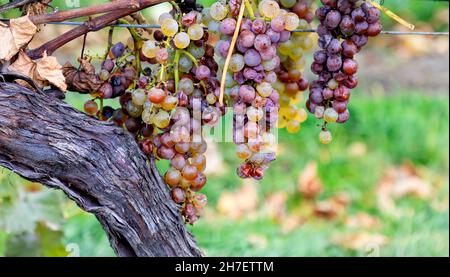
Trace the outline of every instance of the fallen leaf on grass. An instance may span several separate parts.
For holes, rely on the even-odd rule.
[[[315,205],[314,210],[314,214],[318,217],[324,218],[329,220],[338,218],[343,216],[347,213],[347,208],[351,201],[349,195],[342,193],[335,196],[333,196],[325,200],[319,202]]]
[[[254,248],[258,248],[263,249],[267,248],[268,242],[267,237],[262,235],[256,234],[250,234],[247,238],[247,242]]]
[[[292,232],[304,224],[306,221],[303,217],[297,214],[293,213],[291,213],[283,218],[281,222],[281,232],[284,234],[288,234]]]
[[[334,236],[332,240],[333,244],[338,245],[346,249],[360,251],[376,246],[380,247],[387,244],[390,240],[388,238],[380,234],[376,234],[365,232],[349,234],[341,234]]]
[[[348,227],[357,229],[361,228],[366,229],[373,229],[378,228],[380,227],[380,223],[379,219],[370,215],[366,213],[359,213],[355,215],[347,218],[345,222],[345,223]]]
[[[49,56],[45,53],[42,59],[35,61],[31,60],[24,51],[20,51],[17,59],[8,69],[12,71],[20,73],[29,77],[34,81],[41,87],[47,86],[51,84],[57,87],[62,91],[66,91],[67,87],[65,82],[65,78],[62,72],[62,68],[55,57]]]
[[[246,180],[242,187],[238,191],[234,192],[226,192],[222,194],[218,201],[217,208],[219,212],[229,217],[234,219],[238,219],[245,215],[250,213],[254,211],[258,205],[258,197],[257,193],[256,184],[252,181]]]
[[[287,210],[286,203],[288,196],[286,192],[277,192],[270,194],[266,199],[264,205],[263,204],[265,214],[271,219],[277,222],[280,222],[286,215]]]
[[[319,178],[317,171],[317,163],[313,162],[308,163],[300,175],[298,179],[298,189],[302,196],[309,199],[313,199],[317,197],[323,190],[323,186],[321,181]]]
[[[2,39],[2,47],[0,47],[0,60],[9,60],[17,54],[23,46],[27,45],[31,40],[36,32],[37,32],[37,28],[27,15],[19,18],[11,19],[9,26],[0,22],[0,36]]]
[[[397,213],[395,200],[401,198],[408,196],[412,196],[421,199],[428,200],[432,198],[433,194],[433,189],[431,184],[420,176],[417,169],[410,163],[406,163],[402,166],[388,168],[377,185],[376,192],[380,209],[386,212],[393,213]]]

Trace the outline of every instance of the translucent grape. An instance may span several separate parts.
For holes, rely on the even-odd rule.
[[[264,115],[264,113],[262,109],[260,108],[256,108],[252,106],[250,106],[247,110],[247,118],[251,121],[257,122],[260,120],[261,120]]]
[[[291,12],[287,12],[283,17],[285,22],[285,29],[289,31],[291,31],[295,30],[299,26],[299,22],[300,20],[296,14]]]
[[[273,90],[273,88],[270,83],[266,82],[262,82],[258,84],[257,83],[256,89],[259,95],[261,95],[263,97],[269,97]]]
[[[329,123],[333,123],[337,121],[338,117],[338,113],[332,108],[327,108],[324,113],[323,116],[324,120]]]
[[[179,90],[180,90],[189,95],[194,91],[194,85],[193,81],[189,78],[182,78],[179,82],[178,86]]]
[[[140,106],[144,105],[147,99],[147,96],[144,90],[142,89],[138,89],[134,91],[133,91],[131,95],[132,95],[132,100],[135,105]]]
[[[210,13],[211,17],[215,20],[220,21],[226,17],[228,13],[228,7],[219,2],[214,2],[210,7]]]
[[[271,19],[276,17],[280,12],[280,8],[277,2],[272,0],[264,0],[259,3],[258,8],[259,11],[262,16],[266,17]]]
[[[148,40],[143,43],[142,50],[143,55],[148,58],[155,58],[156,56],[156,52],[157,52],[159,48],[156,46],[154,41]]]
[[[157,127],[161,129],[166,128],[170,123],[170,116],[168,112],[163,110],[160,110],[155,116],[153,120],[153,122],[155,125]]]
[[[299,121],[294,120],[290,120],[287,122],[286,129],[289,133],[295,133],[299,132],[301,126]]]
[[[241,159],[247,159],[252,155],[252,151],[250,150],[246,144],[238,144],[236,148],[236,156]]]
[[[174,43],[177,48],[182,49],[183,49],[188,47],[190,43],[190,39],[188,34],[184,32],[180,32],[176,34],[173,40]]]
[[[332,139],[332,135],[330,131],[326,130],[322,130],[319,135],[319,139],[322,144],[327,144],[331,143]]]
[[[189,36],[190,39],[196,41],[196,40],[200,40],[203,37],[204,33],[203,27],[199,24],[194,24],[189,27],[187,32]]]
[[[161,24],[161,31],[162,31],[164,35],[172,37],[173,36],[178,32],[178,26],[179,28],[177,21],[171,18],[167,18],[163,20]]]
[[[229,67],[232,72],[238,72],[242,70],[244,68],[245,64],[244,58],[242,55],[238,54],[233,54],[230,61],[230,65]]]

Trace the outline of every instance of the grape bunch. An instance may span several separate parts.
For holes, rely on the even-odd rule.
[[[316,10],[316,16],[320,21],[317,31],[319,36],[318,45],[322,49],[314,53],[314,60],[310,67],[314,74],[318,75],[318,79],[311,83],[307,108],[316,118],[325,120],[319,138],[322,143],[327,144],[333,140],[327,125],[331,123],[344,123],[349,119],[350,115],[348,108],[350,90],[356,87],[358,83],[356,73],[359,65],[353,57],[368,43],[368,37],[375,37],[381,32],[380,11],[367,2],[354,0],[321,0],[323,5]]]
[[[314,44],[310,33],[293,32],[289,39],[281,43],[278,49],[278,54],[280,58],[281,62],[279,69],[277,73],[278,79],[273,85],[276,90],[280,93],[280,97],[279,101],[280,105],[278,128],[285,128],[289,133],[294,133],[299,131],[302,123],[307,120],[307,111],[302,107],[297,106],[303,99],[303,92],[308,89],[309,84],[308,80],[303,76],[305,65],[305,54],[311,51]],[[308,29],[313,18],[313,14],[311,10],[312,4],[310,0],[284,0],[279,2],[282,7],[287,9],[296,14],[300,19],[298,26],[300,30]]]
[[[177,12],[163,13],[159,18],[160,30],[154,30],[152,39],[138,41],[136,49],[126,46],[120,42],[111,47],[108,58],[104,60],[98,78],[104,81],[108,90],[102,88],[97,92],[91,94],[96,98],[85,103],[85,109],[88,114],[95,115],[106,120],[110,119],[134,135],[144,153],[159,160],[169,160],[170,166],[164,174],[164,180],[170,188],[172,199],[181,206],[181,212],[187,223],[194,224],[202,214],[207,201],[206,196],[200,193],[206,182],[205,170],[206,160],[205,154],[207,147],[202,135],[203,126],[214,126],[224,114],[224,109],[218,103],[219,82],[216,77],[219,65],[214,61],[214,47],[208,43],[209,34],[201,24],[202,16],[195,1],[184,1],[183,7],[177,7]],[[104,98],[119,98],[120,109],[109,108],[100,113],[98,105],[95,101],[99,98],[101,106]]]
[[[108,52],[107,57],[101,64],[101,68],[96,77],[99,81],[103,82],[98,91],[92,92],[90,93],[94,100],[88,100],[84,105],[84,109],[87,114],[94,115],[103,120],[111,119],[115,111],[112,107],[103,105],[103,100],[106,99],[116,98],[122,96],[137,77],[138,74],[134,66],[136,63],[135,56],[133,56],[133,50],[121,42],[119,42],[111,47]]]
[[[276,71],[280,69],[281,62],[277,52],[279,45],[289,39],[292,31],[298,27],[300,20],[296,14],[280,7],[277,1],[269,0],[263,0],[259,2],[256,12],[254,13],[250,5],[246,5],[247,10],[239,27],[236,19],[240,9],[244,7],[245,3],[238,0],[233,0],[226,2],[216,2],[208,9],[209,15],[205,15],[203,19],[208,28],[220,36],[220,40],[216,43],[215,50],[219,67],[219,76],[223,73],[226,58],[232,43],[232,36],[238,26],[239,32],[226,74],[225,91],[228,104],[233,107],[233,140],[237,144],[236,155],[244,162],[237,168],[237,174],[242,178],[262,179],[269,163],[276,159],[274,146],[276,137],[269,131],[275,127],[278,120],[279,100],[280,95],[272,86],[277,80]]]

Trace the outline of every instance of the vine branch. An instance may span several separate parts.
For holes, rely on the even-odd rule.
[[[139,0],[139,5],[130,8],[130,1],[121,0],[109,4],[126,2],[126,8],[119,9],[120,7],[124,7],[125,4],[119,5],[120,4],[110,5],[108,9],[109,13],[97,17],[87,21],[82,25],[70,30],[65,33],[33,50],[28,50],[28,56],[33,59],[41,58],[44,52],[50,55],[59,48],[71,41],[91,31],[97,31],[122,18],[136,12],[146,8],[163,2],[167,2],[167,0]],[[76,13],[79,17],[80,14],[89,15],[86,11]],[[90,10],[91,14],[97,13],[99,5],[95,11]],[[48,22],[54,20],[51,17],[44,20]],[[64,20],[69,19],[66,17],[59,17],[60,20]],[[65,15],[71,17],[75,15],[69,13]],[[104,11],[107,9],[102,9],[100,10]],[[82,9],[88,9],[87,7]]]

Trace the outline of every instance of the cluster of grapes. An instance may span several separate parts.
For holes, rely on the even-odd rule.
[[[308,89],[309,83],[303,75],[306,62],[304,57],[306,53],[310,52],[314,44],[310,34],[301,32],[293,32],[290,38],[285,42],[279,45],[278,52],[281,62],[279,70],[277,73],[278,79],[273,85],[276,90],[280,93],[280,107],[278,124],[278,128],[286,128],[287,132],[294,133],[299,132],[302,123],[307,120],[307,111],[302,107],[297,106],[302,100],[303,92]],[[308,29],[313,17],[313,13],[311,10],[311,0],[281,0],[280,3],[283,8],[288,9],[300,18],[298,29]]]
[[[351,0],[321,0],[323,5],[315,11],[320,23],[317,29],[319,37],[318,44],[321,49],[314,54],[314,61],[311,66],[312,72],[318,76],[318,80],[311,83],[309,98],[307,102],[307,109],[316,116],[314,117],[325,120],[319,138],[322,143],[327,144],[332,141],[332,136],[326,125],[335,122],[344,124],[349,118],[350,114],[347,107],[350,96],[350,90],[356,87],[358,83],[356,75],[358,65],[353,56],[360,51],[362,47],[366,45],[369,37],[377,36],[381,32],[380,11],[365,1]]]
[[[221,38],[216,45],[217,61],[220,67],[219,72],[223,71],[230,47],[233,43],[232,38],[236,29],[239,28],[239,34],[230,61],[225,83],[228,104],[233,106],[233,138],[237,146],[236,155],[245,161],[237,169],[238,176],[245,178],[261,179],[269,163],[275,159],[275,152],[274,148],[275,136],[269,132],[278,122],[279,94],[272,85],[278,80],[276,72],[280,67],[280,58],[277,54],[277,49],[280,44],[289,40],[292,31],[298,27],[300,20],[296,14],[280,7],[277,1],[271,0],[262,0],[258,5],[255,18],[253,10],[250,5],[245,6],[248,10],[242,20],[241,25],[237,26],[237,16],[246,3],[238,0],[231,0],[227,2],[216,2],[208,10],[210,15],[206,14],[203,18],[209,29],[219,34]]]
[[[88,114],[96,116],[103,120],[109,120],[117,111],[109,106],[103,106],[103,100],[105,99],[116,98],[124,95],[128,87],[132,85],[138,74],[134,66],[136,61],[132,49],[119,42],[111,47],[108,53],[108,57],[102,62],[101,69],[97,75],[97,79],[103,82],[98,91],[92,92],[91,95],[94,100],[88,100],[84,105],[84,109]],[[100,100],[100,105],[95,101],[96,99]]]
[[[161,30],[153,31],[153,39],[138,41],[136,51],[120,42],[112,46],[108,57],[102,64],[102,68],[97,77],[106,82],[98,92],[91,93],[96,98],[85,103],[85,111],[91,115],[95,115],[104,120],[110,119],[134,135],[144,153],[170,162],[170,166],[164,175],[164,180],[171,189],[172,200],[181,205],[181,211],[187,223],[193,224],[202,213],[207,202],[206,196],[198,192],[204,187],[206,180],[204,172],[206,165],[205,153],[207,146],[202,136],[203,125],[214,126],[224,114],[224,110],[217,101],[219,94],[219,82],[216,77],[218,66],[214,59],[214,47],[208,43],[209,33],[201,26],[202,16],[195,1],[184,1],[182,6],[177,8],[188,12],[174,12],[162,14],[159,19]],[[103,99],[119,97],[120,108],[115,110],[110,107],[99,109],[96,99],[100,99],[100,107]]]

